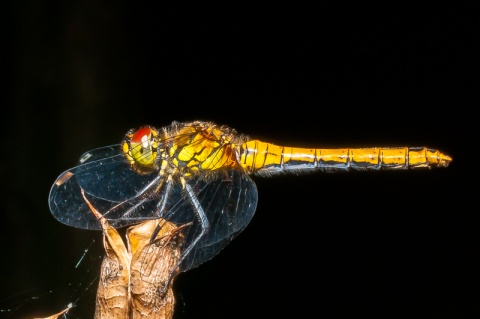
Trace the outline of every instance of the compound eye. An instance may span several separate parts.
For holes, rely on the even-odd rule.
[[[156,137],[158,136],[158,132],[152,128],[148,127],[144,127],[128,135],[123,145],[123,150],[125,155],[133,167],[138,170],[143,168],[148,169],[153,169],[158,155],[157,149],[158,147],[158,143]]]
[[[149,142],[148,141],[152,136],[152,129],[148,127],[146,127],[138,130],[134,133],[131,139],[131,143],[140,144],[140,143],[144,144]]]

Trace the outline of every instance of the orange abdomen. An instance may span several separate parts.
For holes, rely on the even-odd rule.
[[[436,150],[423,147],[390,147],[356,148],[322,149],[286,147],[251,139],[238,147],[240,165],[249,173],[272,173],[282,171],[288,171],[316,169],[331,170],[352,170],[405,169],[437,166],[442,167],[447,167],[451,161],[451,157]]]

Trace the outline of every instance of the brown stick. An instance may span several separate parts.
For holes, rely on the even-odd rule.
[[[142,318],[159,319],[172,319],[175,300],[172,287],[174,280],[168,281],[171,272],[179,260],[181,253],[180,247],[183,239],[180,229],[182,228],[161,219],[149,220],[131,227],[127,231],[127,248],[116,230],[108,225],[107,221],[103,217],[89,202],[84,196],[85,200],[95,215],[101,222],[104,233],[104,243],[106,254],[102,263],[99,286],[97,293],[95,319],[115,318],[120,319],[138,319]],[[163,224],[155,240],[151,241],[151,235],[159,223]],[[177,270],[172,276],[178,275]]]
[[[96,299],[95,319],[171,319],[173,315],[175,302],[172,286],[178,270],[173,273],[170,281],[168,281],[171,272],[180,260],[183,237],[181,231],[184,227],[180,227],[161,219],[149,220],[129,228],[126,234],[126,246],[117,230],[110,226],[105,218],[89,202],[82,190],[82,195],[93,213],[102,225],[105,254],[101,267],[100,276]],[[44,319],[57,319],[70,310],[72,306],[71,305],[60,312]],[[163,223],[155,240],[151,240],[152,233],[159,223]]]

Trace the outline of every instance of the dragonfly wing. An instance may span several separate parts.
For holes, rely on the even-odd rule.
[[[59,221],[67,225],[84,229],[101,229],[101,226],[90,210],[82,196],[80,187],[77,181],[74,172],[68,171],[63,173],[52,187],[49,196],[49,205],[52,215]]]
[[[180,268],[183,272],[194,268],[218,254],[229,242],[245,228],[252,218],[255,212],[258,199],[258,195],[256,186],[249,176],[240,170],[233,169],[229,170],[222,170],[208,177],[196,176],[187,181],[201,205],[209,224],[208,231],[185,257]],[[169,197],[166,209],[166,215],[162,217],[178,225],[192,223],[186,230],[185,234],[184,247],[188,246],[202,231],[202,226],[191,200],[187,198],[186,192],[182,190],[180,185],[176,185]]]
[[[75,168],[76,179],[85,192],[95,197],[119,202],[133,198],[145,192],[145,188],[156,178],[157,173],[153,172],[150,174],[139,174],[133,170],[121,150],[120,145],[114,145],[112,146],[99,148],[86,153],[80,157],[80,165]]]
[[[141,195],[146,194],[154,188],[159,175],[155,173],[144,175],[138,174],[131,169],[118,145],[100,148],[86,153],[80,159],[79,165],[62,173],[57,179],[50,190],[49,199],[50,210],[55,218],[63,223],[77,228],[88,229],[101,229],[101,225],[96,220],[82,197],[81,189],[84,190],[90,202],[102,213],[108,213],[112,221],[112,226],[118,227],[139,222],[134,219],[123,218],[125,212],[120,209],[111,210],[116,206],[126,210],[128,205],[121,204],[127,202],[132,206],[139,205],[139,201],[144,201]],[[144,207],[144,211],[155,210],[149,206],[155,205],[156,198],[152,198],[153,202],[143,203],[150,208]]]
[[[116,156],[121,154],[121,145],[117,144],[116,144],[108,146],[102,147],[100,147],[86,152],[80,156],[79,161],[79,165],[110,157]]]

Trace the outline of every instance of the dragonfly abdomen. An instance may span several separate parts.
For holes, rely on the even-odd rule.
[[[420,168],[436,166],[445,168],[452,161],[451,157],[436,150],[423,147],[391,147],[361,148],[315,149],[278,146],[273,144],[255,140],[251,140],[240,145],[239,161],[241,166],[249,173],[268,174],[277,172],[300,171],[313,169],[328,170],[367,170]]]

